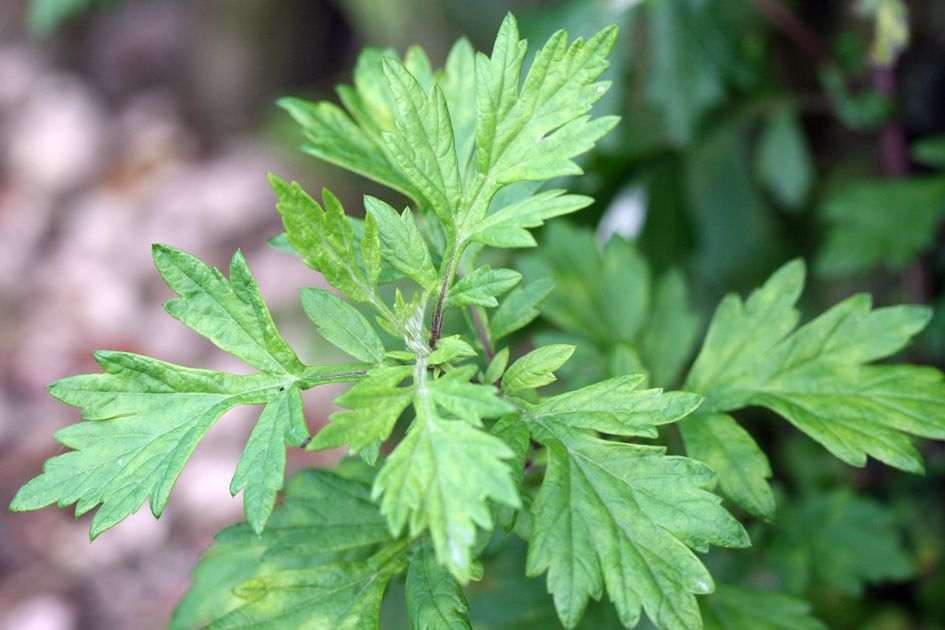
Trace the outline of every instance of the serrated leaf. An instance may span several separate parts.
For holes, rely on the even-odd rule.
[[[496,297],[507,292],[522,280],[521,274],[511,269],[492,269],[487,265],[478,268],[455,283],[449,293],[446,305],[455,307],[473,305],[488,307],[494,307],[498,305]]]
[[[304,367],[276,329],[243,256],[239,251],[232,257],[229,282],[218,270],[209,267],[190,254],[164,245],[154,245],[152,249],[155,266],[169,287],[181,296],[166,302],[165,309],[172,316],[209,339],[221,349],[232,354],[262,371],[278,373],[299,373]]]
[[[491,428],[490,433],[501,439],[512,452],[514,457],[509,462],[516,487],[520,489],[523,481],[527,455],[530,447],[530,431],[518,412],[501,417]],[[494,509],[498,525],[507,531],[511,531],[515,524],[519,510],[507,505],[495,504]]]
[[[920,472],[923,466],[921,457],[911,444],[910,435],[939,439],[945,438],[945,382],[937,369],[905,365],[867,365],[901,350],[928,322],[930,314],[925,307],[903,306],[872,309],[867,295],[852,296],[796,330],[798,315],[794,305],[803,287],[804,271],[802,263],[794,262],[784,266],[743,303],[736,295],[727,296],[717,309],[702,350],[687,379],[686,389],[705,394],[708,410],[729,411],[751,405],[762,405],[778,413],[849,465],[864,466],[868,455],[904,471]]]
[[[300,446],[308,434],[302,410],[302,402],[297,384],[282,389],[266,406],[249,438],[231,482],[230,491],[234,495],[243,490],[244,511],[247,520],[257,534],[262,532],[274,507],[277,493],[283,487],[286,459],[285,442]]]
[[[716,591],[711,595],[701,600],[704,625],[705,630],[741,630],[750,628],[752,630],[828,630],[825,625],[810,614],[811,605],[802,599],[777,592],[741,588],[725,585],[718,585]]]
[[[514,362],[506,371],[502,385],[502,390],[507,393],[513,394],[524,389],[538,388],[553,382],[557,379],[553,373],[568,361],[575,349],[573,345],[558,344],[537,348]]]
[[[383,258],[392,266],[414,280],[425,289],[436,288],[438,276],[425,241],[420,233],[409,207],[400,215],[389,205],[378,199],[366,195],[365,200],[365,210],[378,223]]]
[[[437,561],[435,553],[429,542],[425,541],[416,547],[407,570],[406,587],[406,599],[411,628],[418,630],[438,628],[471,628],[468,617],[468,604],[460,586],[449,572]]]
[[[234,593],[248,602],[209,625],[207,630],[230,630],[265,627],[296,628],[329,628],[365,630],[379,628],[379,612],[381,601],[390,579],[405,568],[407,562],[403,543],[395,543],[364,561],[342,561],[311,568],[289,569],[253,578],[237,586]]]
[[[330,284],[357,302],[372,303],[376,289],[366,278],[359,265],[353,230],[339,201],[326,188],[322,192],[324,209],[296,183],[289,184],[270,174],[270,182],[278,198],[277,208],[282,216],[286,238],[290,245],[301,254],[307,265],[322,273]]]
[[[102,504],[90,526],[92,539],[136,511],[149,496],[152,514],[159,517],[177,478],[199,440],[224,412],[238,404],[266,404],[260,427],[255,431],[244,455],[260,465],[239,465],[232,488],[245,490],[245,510],[256,528],[262,529],[281,483],[285,443],[301,445],[308,431],[296,402],[299,388],[359,378],[361,366],[303,366],[279,334],[241,254],[234,255],[230,280],[186,253],[156,245],[154,262],[169,284],[180,295],[166,306],[171,314],[221,347],[261,369],[261,373],[243,376],[183,367],[138,355],[116,352],[97,352],[96,359],[105,373],[75,376],[52,383],[48,391],[65,404],[83,408],[86,421],[66,428],[55,435],[62,444],[74,450],[46,461],[43,473],[23,486],[11,502],[11,511],[34,510],[56,502],[62,507],[75,503],[79,516]]]
[[[656,426],[677,421],[690,413],[698,407],[702,400],[701,396],[685,392],[664,392],[660,389],[638,389],[645,379],[644,375],[638,374],[614,378],[546,399],[535,407],[535,414],[573,428],[596,430],[614,435],[657,437]]]
[[[643,326],[639,340],[639,348],[653,384],[667,387],[676,383],[686,363],[692,357],[701,328],[701,319],[690,306],[688,285],[683,275],[677,271],[669,271],[660,277],[655,287],[651,311],[647,323]]]
[[[577,625],[590,599],[598,599],[606,590],[624,626],[636,626],[643,609],[658,627],[674,630],[700,627],[701,620],[695,595],[713,591],[712,577],[691,550],[706,551],[710,545],[737,547],[748,545],[748,537],[741,525],[719,505],[720,499],[705,489],[715,481],[710,467],[687,458],[666,456],[663,448],[626,444],[601,440],[548,419],[525,414],[533,435],[548,448],[548,469],[535,502],[527,570],[530,577],[548,571],[547,583],[562,623],[569,628]]]
[[[442,408],[451,414],[469,422],[475,426],[481,426],[481,419],[497,417],[515,410],[513,406],[496,396],[497,391],[495,386],[471,383],[461,377],[452,377],[453,372],[431,383],[430,386],[433,400]]]
[[[536,319],[539,314],[538,307],[551,292],[554,287],[554,282],[546,278],[542,278],[523,286],[519,286],[512,290],[495,311],[490,321],[491,337],[494,343],[523,328]]]
[[[543,225],[545,220],[577,211],[591,204],[594,200],[586,196],[565,194],[564,190],[550,190],[533,195],[503,208],[485,218],[470,236],[471,240],[497,247],[513,248],[518,247],[532,247],[536,245],[534,238],[525,228],[534,228]]]
[[[445,97],[438,85],[426,90],[403,65],[391,58],[384,58],[383,63],[384,73],[395,99],[399,115],[396,121],[396,132],[385,133],[384,137],[393,158],[410,181],[423,195],[449,231],[454,227],[456,213],[462,193],[462,188],[451,120]]]
[[[337,296],[323,289],[303,288],[300,292],[303,309],[323,337],[333,345],[353,357],[365,363],[378,364],[383,363],[385,350],[381,339],[366,318],[353,307]]]
[[[481,176],[500,185],[520,181],[549,179],[582,172],[570,159],[586,151],[616,124],[616,117],[605,117],[592,120],[587,115],[593,104],[607,92],[609,82],[595,82],[607,67],[606,57],[613,45],[617,27],[608,27],[586,41],[579,38],[569,45],[565,31],[556,32],[537,53],[523,81],[520,80],[526,48],[525,40],[520,40],[516,20],[509,13],[500,27],[491,58],[480,55],[476,62],[477,117],[476,122],[476,168]],[[475,207],[458,223],[476,224],[481,218]]]
[[[399,416],[410,404],[413,398],[413,388],[397,386],[412,372],[412,366],[378,367],[368,372],[366,377],[335,400],[336,404],[348,408],[331,414],[331,422],[319,431],[308,446],[308,450],[319,450],[337,447],[348,444],[352,452],[360,452],[372,446],[375,442],[387,440]]]
[[[472,575],[472,548],[476,541],[477,527],[489,530],[493,525],[487,499],[518,508],[519,498],[505,461],[514,455],[501,440],[462,421],[445,419],[436,412],[435,385],[419,384],[414,403],[417,417],[406,435],[386,461],[375,480],[373,496],[380,499],[381,511],[387,518],[392,532],[398,535],[406,528],[411,538],[429,530],[438,561],[457,579],[465,584]]]
[[[767,457],[748,432],[737,423],[734,418],[726,414],[705,412],[696,414],[679,424],[687,455],[711,465],[718,476],[721,490],[741,508],[753,515],[769,520],[773,518],[775,510],[775,499],[767,480],[771,475],[771,468]]]

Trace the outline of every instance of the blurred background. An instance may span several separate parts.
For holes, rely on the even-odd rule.
[[[871,291],[880,306],[906,301],[936,306],[936,317],[908,359],[945,366],[945,3],[934,0],[519,0],[335,0],[2,0],[0,15],[0,506],[57,451],[51,434],[79,417],[44,393],[47,383],[73,373],[95,371],[91,349],[131,350],[186,365],[240,371],[224,354],[165,314],[159,305],[170,296],[151,266],[149,244],[166,241],[220,267],[242,247],[285,335],[303,357],[314,361],[328,353],[301,317],[295,287],[323,285],[318,275],[265,242],[280,231],[266,172],[297,179],[311,192],[326,184],[356,214],[363,194],[392,194],[296,151],[302,136],[273,102],[282,94],[334,99],[333,85],[347,80],[360,47],[422,45],[437,64],[460,34],[487,51],[504,12],[514,10],[532,46],[560,27],[585,36],[612,22],[623,27],[609,74],[615,85],[599,109],[623,116],[622,123],[584,163],[588,175],[567,185],[598,200],[574,220],[603,240],[614,232],[632,239],[656,273],[675,267],[686,271],[704,323],[722,293],[749,290],[790,257],[805,256],[813,275],[804,307],[808,316],[856,291]],[[781,490],[777,525],[756,524],[754,552],[711,558],[712,572],[806,596],[832,628],[945,629],[945,449],[922,443],[929,473],[915,478],[872,464],[862,471],[845,467],[787,426],[748,418],[752,432],[770,455]],[[229,480],[255,418],[252,412],[230,414],[209,433],[186,468],[160,521],[143,510],[89,545],[87,520],[53,508],[21,515],[0,514],[0,630],[136,629],[161,627],[185,589],[198,557],[220,527],[241,519],[241,501],[228,496]],[[493,627],[488,609],[535,603],[494,591],[472,607],[481,627]],[[313,427],[325,421],[338,389],[314,389],[305,409]],[[325,464],[335,458],[292,450],[290,467]],[[535,617],[525,627],[553,627]]]

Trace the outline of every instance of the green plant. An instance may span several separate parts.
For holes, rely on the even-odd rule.
[[[353,219],[327,189],[320,204],[295,184],[271,177],[286,231],[274,244],[300,256],[349,301],[325,290],[302,289],[302,306],[323,337],[359,363],[305,366],[279,334],[240,252],[233,257],[228,279],[188,254],[162,245],[154,246],[155,267],[178,296],[166,304],[168,313],[259,371],[242,376],[188,368],[129,353],[97,352],[103,374],[69,377],[50,386],[53,396],[83,410],[84,421],[55,435],[71,451],[53,458],[13,499],[13,511],[75,504],[78,516],[100,506],[90,526],[93,538],[139,509],[146,499],[159,517],[177,477],[200,438],[225,411],[239,404],[265,404],[234,475],[230,492],[242,492],[246,522],[223,530],[194,573],[194,584],[175,612],[171,627],[375,628],[384,613],[397,628],[399,600],[384,593],[402,588],[411,627],[544,627],[555,615],[567,627],[635,626],[644,613],[659,628],[819,628],[803,601],[791,595],[717,584],[695,551],[749,545],[749,534],[712,491],[715,484],[740,510],[766,520],[777,519],[767,457],[731,413],[762,406],[781,416],[849,465],[864,466],[868,455],[904,471],[921,472],[923,463],[909,436],[945,439],[945,383],[937,370],[909,365],[872,365],[904,348],[929,320],[928,309],[910,306],[872,309],[868,296],[854,296],[798,328],[804,264],[789,262],[744,301],[732,294],[720,303],[697,357],[682,379],[700,331],[683,275],[671,271],[652,283],[647,264],[627,242],[615,238],[601,251],[589,234],[553,223],[538,253],[519,258],[519,271],[479,263],[499,250],[535,246],[530,229],[591,204],[590,198],[541,188],[549,180],[582,173],[573,158],[591,149],[618,121],[588,114],[610,85],[601,80],[617,29],[568,43],[564,31],[551,36],[522,77],[527,45],[508,15],[488,57],[460,39],[438,72],[420,48],[410,48],[401,62],[392,51],[365,50],[356,65],[354,85],[337,90],[345,107],[286,98],[282,103],[307,133],[305,151],[386,185],[411,199],[402,213],[380,199],[365,197],[365,220]],[[819,573],[855,591],[864,580],[912,571],[896,544],[885,544],[877,506],[841,492],[799,505],[790,516],[801,523],[829,524],[823,537],[792,542],[792,529],[771,544],[816,562],[819,547],[839,552]],[[886,573],[848,561],[831,539],[857,525],[830,516],[848,509],[877,521],[861,538],[888,561]],[[299,391],[339,380],[352,383],[326,427],[309,437]],[[334,471],[306,470],[283,484],[286,444],[314,451],[347,445],[353,454]],[[540,309],[557,330],[543,335],[547,342],[512,360],[511,338],[539,316]],[[688,457],[666,453],[678,433]],[[516,589],[512,603],[501,600],[505,588]],[[613,609],[594,604],[606,592]]]

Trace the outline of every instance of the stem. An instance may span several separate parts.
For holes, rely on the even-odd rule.
[[[476,329],[479,335],[485,353],[488,361],[491,362],[494,357],[494,353],[486,331],[477,308],[473,304],[470,308],[471,315]]]
[[[459,257],[459,241],[456,241],[451,249],[451,253],[439,292],[434,311],[429,341],[429,345],[432,351],[436,349],[436,345],[441,335],[443,314],[447,293],[456,269],[456,265]]]
[[[749,0],[766,18],[771,24],[791,40],[817,63],[821,64],[828,59],[828,49],[817,33],[799,18],[787,7],[777,0]]]

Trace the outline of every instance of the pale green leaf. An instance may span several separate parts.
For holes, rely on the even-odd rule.
[[[556,381],[553,372],[565,364],[574,352],[575,347],[571,345],[558,344],[538,348],[515,361],[505,373],[502,384],[502,390],[507,393],[513,394],[524,389],[534,389]]]
[[[333,345],[353,357],[365,363],[380,364],[384,359],[384,348],[380,338],[367,319],[352,306],[337,296],[322,289],[304,288],[299,291],[304,311],[317,327],[320,334]]]
[[[508,467],[504,461],[514,456],[501,440],[463,421],[446,419],[437,414],[434,387],[424,383],[418,387],[414,404],[417,416],[407,434],[386,461],[375,480],[373,496],[380,499],[381,511],[387,518],[392,532],[398,535],[406,528],[411,537],[419,536],[424,530],[429,530],[438,561],[457,579],[464,583],[472,577],[472,548],[476,541],[476,527],[491,530],[493,523],[487,501],[492,500],[515,507],[519,506],[519,498]]]
[[[386,440],[400,415],[409,405],[413,397],[413,388],[397,386],[413,371],[411,366],[376,368],[368,372],[366,377],[335,400],[336,404],[348,408],[331,414],[331,422],[318,432],[307,447],[311,451],[338,447],[348,444],[353,452],[360,452],[379,441]]]
[[[389,264],[417,282],[424,289],[432,290],[437,286],[438,275],[433,265],[427,245],[420,232],[409,208],[400,215],[389,205],[375,197],[366,196],[364,201],[367,214],[375,219],[379,228],[382,255]]]
[[[492,269],[487,265],[475,269],[472,273],[463,277],[452,286],[447,301],[448,306],[460,306],[475,305],[487,307],[494,307],[498,305],[496,297],[507,292],[522,280],[521,274],[510,269]]]
[[[302,410],[302,402],[297,384],[282,389],[266,406],[249,438],[231,482],[230,490],[233,495],[243,490],[244,511],[247,520],[257,534],[262,532],[274,507],[277,493],[283,487],[286,458],[285,442],[298,446],[309,436]]]
[[[807,198],[815,177],[812,159],[804,134],[796,113],[789,109],[783,107],[773,114],[765,123],[757,151],[756,168],[759,177],[778,202],[790,209],[797,209]]]
[[[508,364],[509,356],[509,348],[505,347],[498,351],[489,362],[485,375],[485,382],[491,384],[496,383],[504,373]]]
[[[470,236],[471,240],[497,247],[511,248],[520,247],[532,247],[536,245],[534,238],[526,229],[542,226],[545,220],[577,211],[591,204],[593,200],[587,196],[565,194],[564,190],[550,190],[533,195],[503,208],[485,218]]]
[[[438,365],[449,362],[458,358],[463,358],[474,357],[477,353],[475,349],[459,335],[452,335],[438,340],[436,348],[427,359],[428,365]]]
[[[403,65],[390,57],[383,60],[385,75],[394,95],[399,114],[396,121],[396,131],[383,134],[391,154],[398,165],[415,187],[422,192],[427,201],[449,231],[453,228],[462,192],[454,135],[446,101],[438,85],[426,90]]]

